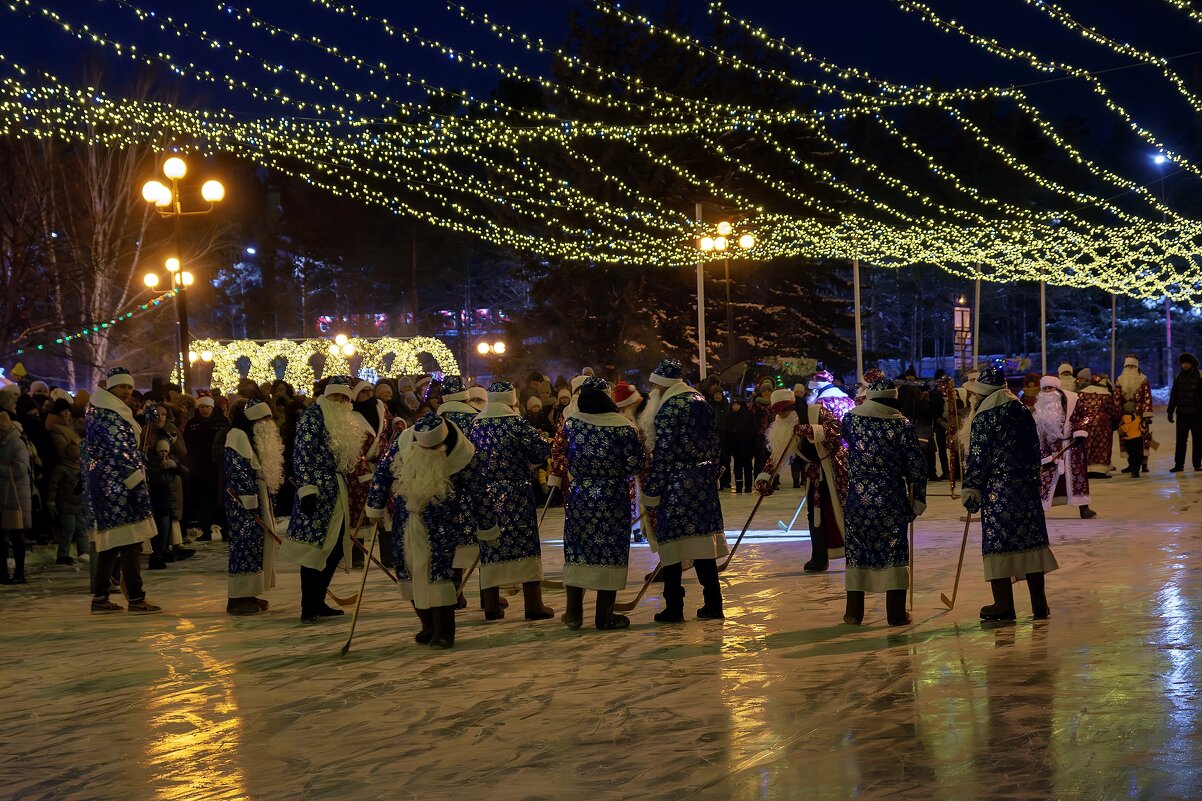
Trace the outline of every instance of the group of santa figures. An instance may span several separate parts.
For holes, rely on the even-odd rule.
[[[718,559],[729,554],[719,497],[720,445],[712,408],[702,395],[683,381],[680,362],[665,359],[654,371],[646,400],[634,387],[582,374],[571,381],[573,398],[551,443],[520,416],[513,385],[496,381],[482,398],[450,375],[440,407],[394,437],[389,414],[367,383],[336,375],[300,419],[292,455],[297,491],[285,532],[277,533],[271,500],[284,481],[284,448],[267,405],[254,400],[234,408],[224,450],[229,549],[229,613],[251,615],[268,607],[261,595],[275,585],[275,552],[301,566],[301,622],[312,623],[344,612],[325,602],[333,574],[354,548],[371,557],[377,529],[390,574],[422,623],[416,642],[443,649],[455,644],[455,609],[464,607],[465,575],[478,567],[481,606],[488,621],[506,616],[502,588],[522,587],[527,621],[554,617],[543,601],[539,520],[531,470],[550,461],[550,484],[564,492],[564,623],[575,630],[583,625],[585,591],[596,591],[595,627],[602,630],[626,628],[630,620],[614,612],[616,593],[626,587],[632,523],[638,525],[658,554],[664,586],[660,624],[685,621],[683,571],[691,565],[703,590],[697,619],[724,618]],[[1050,615],[1043,575],[1056,568],[1043,513],[1054,503],[1076,504],[1089,517],[1089,471],[1110,470],[1111,409],[1135,415],[1150,439],[1151,393],[1131,356],[1114,392],[1068,389],[1057,376],[1044,377],[1036,399],[1011,394],[997,366],[970,372],[960,392],[967,413],[956,438],[963,458],[962,502],[970,515],[981,514],[984,573],[995,601],[981,610],[982,619],[1015,619],[1012,580],[1026,580],[1036,619]],[[777,472],[788,462],[804,477],[812,550],[805,572],[825,572],[831,559],[846,558],[846,623],[862,623],[866,593],[884,593],[888,623],[905,626],[910,553],[907,530],[925,508],[927,472],[915,427],[899,410],[897,385],[873,369],[854,400],[831,385],[813,387],[812,401],[785,389],[772,393],[774,420],[766,434],[772,457],[754,484],[761,494],[772,493]],[[83,461],[100,559],[92,611],[120,608],[106,601],[114,562],[123,566],[132,611],[158,611],[144,599],[137,567],[139,544],[154,533],[136,423],[123,400],[133,382],[120,368],[91,400]]]

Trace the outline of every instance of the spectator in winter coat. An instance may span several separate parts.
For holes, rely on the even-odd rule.
[[[78,558],[88,553],[87,527],[83,509],[82,486],[79,481],[80,436],[76,435],[74,444],[69,444],[51,472],[47,489],[47,510],[49,518],[58,531],[58,550],[56,563],[62,565],[75,564],[70,554],[70,547],[74,544]]]
[[[743,400],[736,397],[731,401],[729,412],[724,419],[721,431],[722,439],[731,456],[733,463],[733,483],[736,493],[751,492],[754,486],[755,466],[756,456],[763,440],[758,424],[751,410]]]
[[[200,540],[211,540],[214,527],[220,530],[224,515],[219,494],[219,480],[218,467],[212,456],[215,444],[223,446],[225,433],[230,426],[224,412],[217,408],[214,399],[202,397],[198,400],[197,414],[186,426],[183,435],[187,450],[191,455],[190,468],[185,498],[190,508],[186,510],[185,519],[196,524],[201,531]]]
[[[30,453],[18,427],[7,411],[0,411],[0,584],[26,584],[24,567],[25,561],[25,532],[30,526],[32,511]],[[15,573],[10,577],[7,564],[9,542],[11,542],[15,566]]]
[[[1192,455],[1192,463],[1195,471],[1202,470],[1202,445],[1199,440],[1202,435],[1202,380],[1199,376],[1199,360],[1191,354],[1185,352],[1179,357],[1180,371],[1175,378],[1170,394],[1167,410],[1168,422],[1173,423],[1176,415],[1176,445],[1173,472],[1183,471],[1188,440],[1193,436]]]
[[[177,480],[182,473],[180,464],[170,456],[171,442],[165,435],[155,438],[148,456],[147,464],[151,504],[157,533],[151,540],[152,550],[149,566],[152,570],[165,569],[167,561],[175,561],[171,551],[171,532],[173,516],[177,498]]]
[[[731,453],[724,435],[724,428],[726,419],[730,413],[730,407],[726,400],[725,394],[721,386],[715,383],[708,392],[716,426],[719,433],[720,444],[719,471],[720,476],[719,485],[720,489],[729,490],[732,485]]]

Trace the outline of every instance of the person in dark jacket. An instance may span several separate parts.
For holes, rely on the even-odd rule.
[[[151,541],[152,549],[149,564],[151,570],[165,569],[168,561],[174,561],[171,546],[171,526],[174,512],[178,498],[177,481],[182,475],[181,465],[171,456],[171,440],[164,435],[155,438],[148,454],[148,481],[153,515],[157,532]]]
[[[212,528],[217,527],[219,531],[224,514],[219,493],[220,487],[218,465],[213,459],[214,446],[223,447],[225,433],[230,424],[223,411],[217,407],[213,398],[206,396],[198,400],[196,416],[187,422],[183,435],[187,450],[191,457],[188,488],[184,495],[191,507],[185,516],[190,523],[194,522],[201,531],[199,539],[207,541],[212,539]]]
[[[731,455],[724,431],[726,419],[730,413],[730,407],[726,400],[725,394],[721,386],[715,383],[708,392],[716,426],[720,436],[720,476],[719,483],[720,489],[727,490],[731,489],[732,484]]]
[[[1193,469],[1197,471],[1202,470],[1202,446],[1198,441],[1202,434],[1202,380],[1199,375],[1199,360],[1191,353],[1182,353],[1179,359],[1180,371],[1174,379],[1167,408],[1168,422],[1173,423],[1176,415],[1176,445],[1174,463],[1171,473],[1183,471],[1188,440],[1193,436],[1192,457]]]
[[[755,462],[763,439],[755,415],[745,401],[736,397],[731,400],[729,413],[725,416],[722,432],[722,438],[733,460],[733,482],[736,493],[751,492],[754,486]]]

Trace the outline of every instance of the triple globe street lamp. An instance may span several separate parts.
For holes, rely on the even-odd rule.
[[[704,317],[705,299],[703,274],[704,260],[699,260],[697,266],[699,372],[702,380],[707,376],[705,321]],[[704,253],[725,253],[730,249],[734,232],[734,225],[728,221],[722,221],[715,226],[714,236],[704,235],[698,241],[698,247]],[[729,261],[728,256],[724,261],[727,345],[727,359],[733,358],[734,350],[734,338],[731,303]],[[744,233],[734,240],[740,250],[749,251],[756,246],[756,239],[751,233]],[[701,211],[701,204],[697,204],[697,216],[700,223]]]
[[[166,266],[176,293],[175,298],[178,322],[177,368],[181,377],[182,390],[187,394],[191,390],[190,363],[196,359],[191,358],[186,289],[193,283],[194,278],[189,271],[182,269],[181,218],[188,216],[198,216],[210,213],[225,196],[225,187],[217,180],[206,180],[201,187],[201,196],[208,206],[202,210],[183,211],[180,194],[180,182],[188,173],[187,163],[179,156],[172,156],[162,164],[163,175],[170,181],[170,187],[157,180],[149,180],[142,187],[142,195],[146,202],[151,203],[160,217],[174,220],[174,246],[177,256],[167,259]],[[143,279],[147,287],[154,288],[159,285],[159,276],[149,272]]]

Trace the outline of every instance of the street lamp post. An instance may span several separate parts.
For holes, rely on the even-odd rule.
[[[173,274],[173,283],[177,290],[175,297],[178,322],[178,349],[177,366],[180,372],[182,389],[185,394],[191,390],[189,349],[190,339],[188,328],[187,295],[186,288],[192,284],[192,274],[182,269],[182,246],[181,219],[186,216],[197,216],[210,213],[217,202],[223,200],[225,193],[223,185],[217,180],[206,180],[201,187],[201,198],[208,204],[206,208],[194,211],[184,211],[181,203],[179,182],[187,173],[187,166],[184,160],[175,155],[165,161],[162,167],[164,176],[171,181],[170,188],[157,180],[147,181],[142,188],[143,199],[154,205],[155,210],[160,217],[174,219],[174,245],[177,256],[167,261],[167,270]],[[146,279],[147,286],[157,286],[158,280],[151,284],[148,275]]]
[[[701,381],[707,377],[705,324],[704,313],[705,304],[704,283],[704,257],[698,259],[697,268],[698,336],[699,358],[699,374]],[[734,232],[734,226],[726,220],[718,223],[715,230],[716,236],[704,235],[697,241],[701,253],[720,252],[724,254],[728,251]],[[726,319],[728,356],[733,356],[734,348],[733,325],[731,307],[729,261],[729,257],[724,257],[724,266],[726,305]],[[739,248],[747,252],[755,247],[756,241],[752,234],[744,233],[735,240]],[[701,215],[701,203],[696,206],[698,224],[702,222]]]

